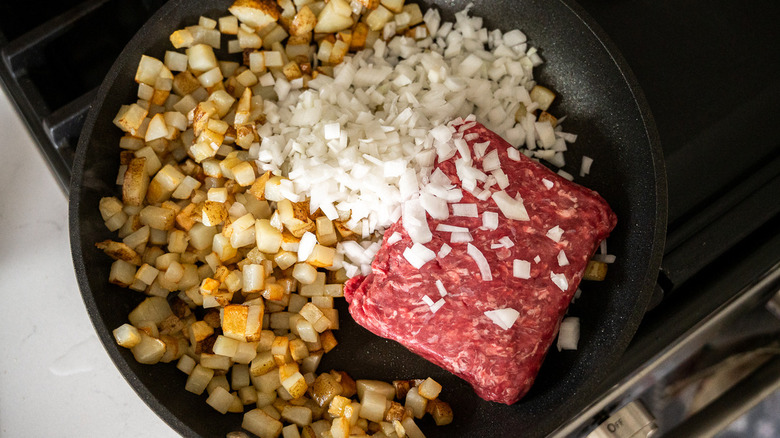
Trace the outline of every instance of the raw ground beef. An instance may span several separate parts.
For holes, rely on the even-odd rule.
[[[400,220],[385,232],[383,243],[373,262],[371,273],[364,277],[354,277],[346,284],[345,293],[352,316],[360,324],[377,335],[397,341],[412,351],[468,381],[483,399],[509,404],[515,403],[528,391],[557,332],[561,320],[580,282],[585,266],[600,243],[616,225],[616,217],[607,204],[597,193],[560,177],[543,166],[521,155],[520,162],[509,159],[507,153],[508,143],[481,125],[477,124],[461,133],[468,139],[475,168],[482,167],[474,152],[473,144],[490,140],[487,152],[497,149],[503,171],[508,175],[510,184],[505,190],[512,197],[521,195],[530,220],[524,221],[506,219],[491,198],[482,202],[464,189],[462,203],[477,203],[480,218],[453,216],[441,221],[427,217],[434,239],[424,244],[438,255],[419,269],[414,268],[403,255],[404,250],[412,246],[412,241]],[[448,232],[434,231],[439,223],[470,228],[473,239],[470,243],[480,250],[490,265],[492,281],[483,281],[476,262],[467,254],[467,243],[452,243]],[[486,316],[483,312],[510,307],[520,313],[511,328],[505,330]],[[456,157],[436,164],[450,179],[453,184],[460,186],[455,164]],[[496,230],[480,229],[484,211],[499,212],[499,224]],[[514,259],[530,262],[530,279],[513,277]],[[440,280],[446,291],[443,305],[434,313],[422,297],[427,295],[434,303],[442,297],[435,281]],[[557,243],[547,234],[556,226],[564,231]],[[515,246],[493,248],[506,235]],[[453,248],[447,256],[438,257],[439,250],[445,243]],[[554,282],[551,273],[566,280],[565,291]],[[559,255],[562,250],[568,263],[560,266]],[[387,240],[396,233],[395,240],[391,245]]]

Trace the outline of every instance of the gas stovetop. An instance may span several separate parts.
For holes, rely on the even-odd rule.
[[[746,313],[766,302],[780,288],[777,271],[780,260],[780,137],[776,128],[780,125],[780,8],[774,0],[754,1],[747,5],[738,2],[697,0],[690,2],[580,0],[580,4],[591,14],[620,50],[641,85],[655,118],[665,156],[669,197],[668,206],[669,220],[665,252],[653,302],[623,360],[602,385],[605,397],[568,425],[562,425],[561,433],[585,434],[627,402],[626,392],[640,393],[638,386],[625,387],[665,360],[668,365],[670,352],[714,321],[725,324],[723,312]],[[165,0],[40,0],[32,13],[28,2],[3,2],[0,6],[0,78],[67,195],[72,162],[84,118],[104,76],[128,40]],[[779,329],[767,323],[764,332]],[[622,384],[623,394],[614,393]]]

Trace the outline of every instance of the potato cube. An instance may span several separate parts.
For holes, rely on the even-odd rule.
[[[257,247],[262,252],[275,254],[279,251],[282,239],[282,234],[277,228],[273,227],[268,219],[257,219],[255,226],[255,232]]]
[[[295,372],[295,373],[283,381],[282,382],[282,387],[284,387],[293,398],[298,398],[303,396],[307,392],[308,387],[303,376],[300,372]]]
[[[258,407],[245,413],[243,419],[241,427],[261,438],[276,438],[282,433],[283,424]]]
[[[439,426],[446,425],[451,423],[453,419],[453,412],[449,404],[438,399],[428,400],[425,412],[431,414],[435,422]]]
[[[334,398],[342,393],[343,388],[339,382],[331,375],[326,373],[323,373],[318,376],[312,386],[311,397],[320,407],[328,406]]]
[[[214,371],[199,364],[197,364],[190,374],[185,385],[185,390],[186,390],[195,394],[202,394],[208,385],[214,375]]]
[[[417,386],[418,391],[419,395],[429,400],[436,399],[441,391],[442,387],[439,383],[434,380],[428,377],[427,379]]]
[[[606,263],[598,261],[590,260],[587,264],[585,270],[583,274],[583,279],[590,281],[603,281],[606,277],[608,266]]]
[[[288,404],[284,406],[281,412],[281,418],[298,426],[303,427],[312,423],[312,411],[310,408],[303,406],[293,406]]]
[[[383,394],[375,391],[368,390],[363,393],[359,415],[359,417],[367,419],[368,421],[379,422],[384,419],[387,400]]]
[[[265,374],[274,369],[276,365],[274,361],[273,356],[270,351],[265,351],[257,353],[257,355],[252,361],[249,369],[252,376],[259,376]]]
[[[418,392],[418,386],[410,389],[407,393],[405,400],[405,407],[411,410],[412,414],[415,418],[421,418],[425,413],[426,407],[428,400],[420,395]]]
[[[141,338],[138,330],[133,326],[126,323],[116,329],[112,332],[117,343],[119,345],[126,348],[131,348],[135,346],[141,342]]]
[[[220,386],[218,386],[212,391],[205,402],[219,412],[223,414],[227,413],[229,408],[233,402],[234,395],[227,390]]]

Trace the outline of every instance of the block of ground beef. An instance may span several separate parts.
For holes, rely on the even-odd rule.
[[[584,268],[600,243],[616,225],[616,217],[606,202],[595,192],[567,180],[521,154],[510,151],[511,145],[481,125],[473,122],[450,127],[453,147],[461,152],[434,165],[451,181],[450,194],[461,188],[462,199],[448,205],[450,216],[439,221],[426,214],[430,235],[413,226],[404,227],[405,215],[385,232],[381,248],[375,257],[369,275],[354,277],[344,286],[350,313],[359,324],[378,335],[398,342],[419,355],[468,381],[481,398],[507,404],[515,403],[529,390],[583,274]],[[473,170],[490,169],[485,175],[496,174],[504,189],[497,183],[484,189],[483,176]],[[508,182],[495,172],[496,155]],[[455,204],[476,204],[477,217],[473,217],[474,206],[456,208]],[[463,159],[462,153],[470,153],[472,162]],[[454,216],[454,209],[468,216]],[[420,250],[419,244],[432,251]]]

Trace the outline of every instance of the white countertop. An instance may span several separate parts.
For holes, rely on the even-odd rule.
[[[115,437],[169,437],[179,436],[140,399],[114,366],[95,334],[79,291],[72,263],[69,243],[67,201],[34,141],[4,92],[0,92],[0,130],[3,134],[0,164],[0,245],[0,347],[0,436]]]

